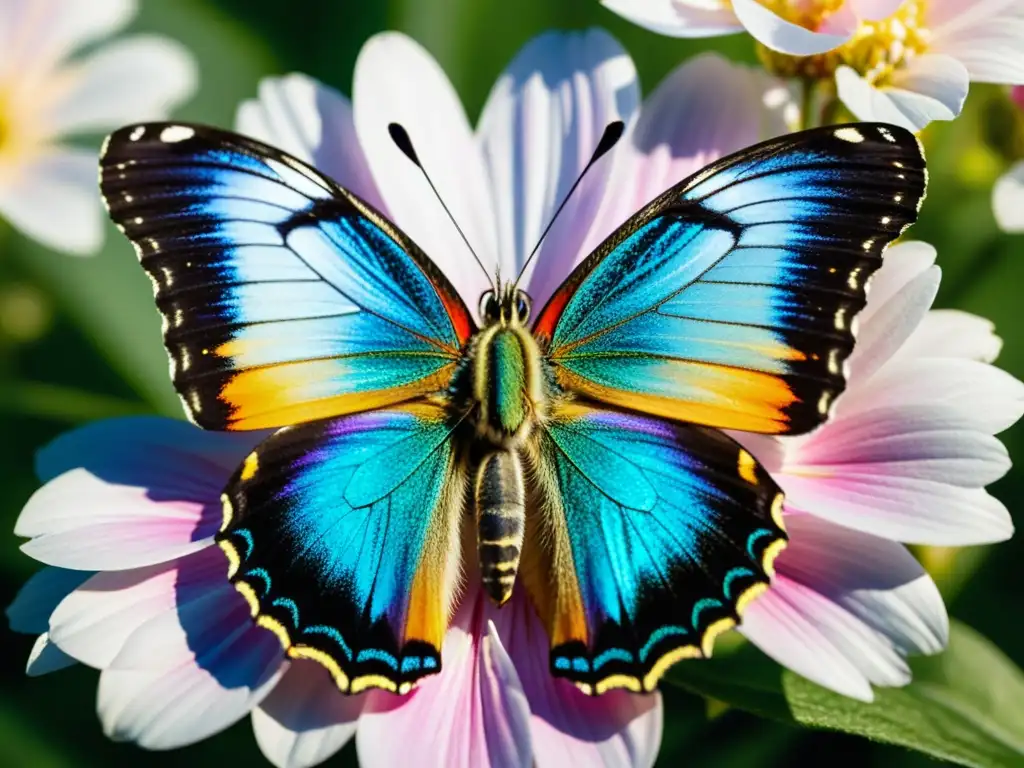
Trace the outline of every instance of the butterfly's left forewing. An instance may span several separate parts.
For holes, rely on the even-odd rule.
[[[224,491],[224,524],[216,539],[230,561],[230,578],[247,600],[258,624],[276,633],[289,657],[313,660],[328,668],[340,690],[353,694],[370,687],[405,693],[420,677],[440,672],[440,651],[451,608],[459,566],[459,526],[466,480],[451,438],[455,425],[444,408],[422,403],[306,424],[280,431],[259,445],[240,467]]]
[[[715,636],[738,622],[745,605],[767,587],[773,561],[784,545],[780,490],[751,455],[720,431],[640,415],[571,403],[555,405],[544,426],[530,443],[528,455],[538,486],[540,504],[528,519],[523,578],[550,636],[552,674],[573,680],[587,692],[599,694],[614,687],[651,692],[669,665],[681,659],[710,656]]]
[[[237,430],[276,427],[385,406],[446,388],[473,327],[470,315],[448,280],[405,235],[361,200],[300,161],[249,138],[203,126],[145,124],[123,128],[109,137],[101,161],[101,187],[112,218],[134,243],[142,265],[152,279],[176,387],[192,420],[204,428]]]
[[[724,159],[673,188],[639,212],[575,270],[538,315],[534,330],[562,387],[617,406],[704,425],[771,434],[798,434],[820,425],[844,385],[843,364],[853,348],[855,314],[865,305],[867,280],[880,265],[882,252],[915,218],[925,190],[924,160],[917,139],[908,131],[877,123],[817,129],[772,140]]]

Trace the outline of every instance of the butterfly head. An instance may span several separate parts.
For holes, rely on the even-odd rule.
[[[499,284],[499,288],[486,291],[481,295],[479,307],[480,316],[486,326],[494,325],[509,326],[524,326],[528,323],[532,307],[531,299],[527,293],[511,284],[507,284],[503,286]]]

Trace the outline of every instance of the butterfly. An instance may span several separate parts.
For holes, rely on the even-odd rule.
[[[228,559],[228,577],[249,603],[255,622],[276,634],[287,656],[321,663],[344,693],[380,688],[401,694],[441,668],[441,646],[458,594],[464,559],[497,607],[522,583],[550,638],[550,672],[595,695],[614,688],[652,692],[670,664],[711,654],[715,636],[739,623],[745,607],[771,584],[773,561],[786,544],[780,489],[756,459],[722,430],[779,435],[805,434],[823,422],[844,386],[844,364],[854,345],[854,321],[885,247],[915,220],[927,185],[923,152],[911,132],[879,123],[827,127],[772,139],[715,162],[644,206],[577,267],[538,312],[516,283],[497,280],[479,301],[479,324],[444,274],[399,228],[367,203],[301,161],[252,139],[197,124],[154,123],[128,126],[109,136],[101,158],[101,188],[112,219],[129,238],[154,285],[175,386],[192,421],[211,430],[273,430],[242,463],[223,489],[223,524],[216,539]],[[392,125],[394,141],[417,163],[405,130]]]

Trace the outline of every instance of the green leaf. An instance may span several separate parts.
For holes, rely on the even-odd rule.
[[[953,622],[948,650],[939,656],[912,660],[913,683],[901,689],[876,689],[876,701],[868,704],[838,695],[776,665],[751,646],[745,646],[726,658],[678,664],[666,678],[694,693],[764,717],[819,729],[840,731],[916,750],[937,758],[979,768],[1003,768],[1024,764],[1024,673],[984,637],[964,625]]]

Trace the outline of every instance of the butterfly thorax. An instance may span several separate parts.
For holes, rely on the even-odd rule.
[[[489,291],[481,303],[481,311],[485,324],[471,344],[469,356],[472,418],[475,423],[477,436],[495,447],[509,449],[521,445],[545,410],[545,379],[541,354],[536,342],[525,325],[529,315],[529,300],[523,292],[506,291],[499,301]]]

